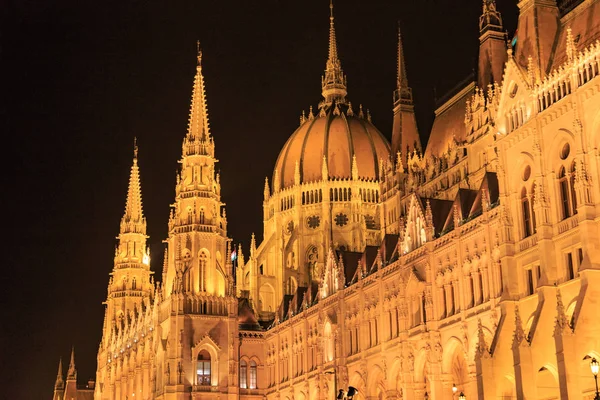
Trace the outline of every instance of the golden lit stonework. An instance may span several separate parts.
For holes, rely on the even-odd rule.
[[[215,171],[215,146],[209,126],[200,48],[190,112],[168,226],[162,278],[155,283],[150,266],[136,145],[125,208],[109,282],[95,384],[77,390],[74,352],[65,381],[60,363],[53,399],[130,399],[218,399],[321,400],[344,397],[363,400],[388,399],[594,399],[600,354],[600,212],[600,50],[596,1],[520,0],[518,35],[509,44],[494,0],[483,0],[477,79],[451,94],[437,109],[428,145],[422,150],[415,118],[412,91],[408,84],[402,41],[415,39],[398,37],[397,84],[393,91],[391,144],[372,123],[369,112],[351,104],[339,57],[331,5],[328,57],[322,82],[322,100],[301,115],[300,125],[281,150],[271,178],[264,179],[263,237],[252,236],[248,253],[231,247],[219,176]]]

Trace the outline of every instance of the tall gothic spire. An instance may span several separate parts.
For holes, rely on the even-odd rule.
[[[58,371],[56,380],[55,385],[55,389],[64,389],[63,373],[62,362],[62,358],[59,359]]]
[[[401,32],[400,28],[400,24],[398,24],[398,38],[397,61],[397,90],[394,97],[394,101],[400,101],[406,103],[413,104],[412,89],[408,86],[408,82],[403,49]]]
[[[202,72],[202,67],[201,63],[202,59],[202,53],[199,41],[197,43],[197,64],[192,97],[188,130],[186,140],[197,140],[206,141],[210,136],[206,98],[204,79]]]
[[[324,99],[323,105],[331,105],[334,101],[340,103],[345,103],[347,94],[346,83],[346,78],[343,72],[338,55],[334,22],[333,9],[333,0],[330,0],[330,17],[329,40],[328,58],[326,64],[325,72],[322,78],[322,95]]]
[[[397,74],[396,89],[393,94],[393,110],[394,116],[392,130],[392,153],[397,160],[406,166],[406,164],[409,154],[416,150],[421,148],[414,110],[412,91],[408,84],[404,52],[400,27],[398,23]]]
[[[130,233],[137,233],[146,234],[146,221],[143,215],[140,179],[138,163],[138,153],[137,140],[134,138],[134,150],[133,161],[130,174],[129,186],[128,191],[124,216],[121,221],[120,232],[121,234]]]
[[[73,345],[70,360],[70,362],[67,374],[67,380],[76,380],[77,374],[76,368],[75,365],[75,358],[74,347]],[[62,370],[62,366],[61,364],[61,368]]]

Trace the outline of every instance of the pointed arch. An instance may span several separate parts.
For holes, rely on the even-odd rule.
[[[259,309],[263,312],[275,312],[275,291],[273,287],[270,283],[263,283],[259,290]]]
[[[208,360],[210,368],[208,374],[210,377],[210,386],[218,386],[219,358],[219,347],[210,336],[207,335],[198,342],[192,347],[192,360],[197,360],[197,362],[202,364],[197,364],[197,367],[201,366],[203,371],[199,374],[196,370],[196,382],[198,382],[198,376],[204,382],[208,382],[207,373],[207,365],[206,363]],[[199,384],[206,384],[204,383],[196,383]]]
[[[369,397],[379,398],[379,393],[385,393],[386,387],[387,386],[384,377],[385,376],[381,367],[377,364],[376,364],[369,367],[369,371],[367,381],[367,388],[366,395]]]

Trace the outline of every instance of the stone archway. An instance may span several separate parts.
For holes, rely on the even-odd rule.
[[[539,369],[536,375],[536,383],[537,400],[558,400],[560,396],[558,377],[556,369],[550,365],[546,365]]]

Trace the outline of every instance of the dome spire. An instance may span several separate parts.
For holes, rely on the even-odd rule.
[[[346,83],[346,78],[343,72],[340,61],[338,57],[337,45],[335,31],[333,11],[333,0],[330,0],[330,17],[329,40],[328,58],[326,64],[325,72],[322,78],[322,96],[324,97],[323,106],[330,106],[334,101],[343,104],[346,102],[345,98],[347,94]]]

